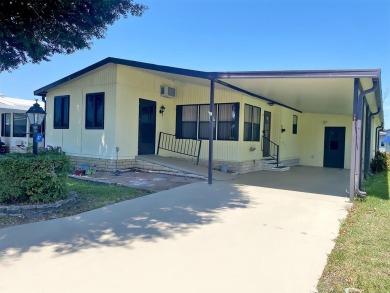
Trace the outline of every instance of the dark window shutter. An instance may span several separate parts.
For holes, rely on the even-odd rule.
[[[239,122],[240,116],[239,118],[240,108],[240,103],[234,103],[235,119],[234,124],[235,122],[234,136],[234,140],[237,141],[239,140]]]
[[[176,138],[182,138],[182,107],[183,106],[180,105],[176,106]]]

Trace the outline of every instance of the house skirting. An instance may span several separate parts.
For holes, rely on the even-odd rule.
[[[175,171],[174,169],[156,164],[135,159],[119,159],[117,163],[115,159],[105,159],[73,156],[69,156],[72,166],[76,167],[85,164],[87,164],[98,170],[110,171],[131,169],[132,168],[138,168],[147,170],[164,171]],[[220,170],[222,165],[227,166],[228,172],[241,174],[271,169],[276,165],[270,165],[268,160],[260,159],[258,160],[252,160],[240,162],[235,162],[219,160],[214,160],[213,165],[213,169]],[[293,159],[281,160],[279,165],[290,166],[294,166],[299,165],[299,158],[295,158]],[[200,160],[198,164],[205,166],[209,165],[207,160]],[[189,159],[183,158],[183,160],[189,163],[195,164],[195,160],[191,158]]]
[[[147,170],[164,171],[174,171],[173,169],[159,165],[147,162],[141,160],[131,159],[119,159],[118,162],[114,159],[106,159],[86,157],[72,156],[69,155],[70,160],[73,167],[78,167],[84,164],[88,164],[93,168],[97,170],[107,171],[124,170],[134,168],[138,168]]]
[[[240,162],[236,162],[222,161],[215,160],[213,163],[213,169],[221,169],[221,165],[226,165],[229,173],[230,172],[241,174],[249,173],[259,171],[270,170],[277,165],[273,165],[269,164],[269,160],[260,159],[256,160],[252,160]],[[299,165],[299,158],[294,158],[296,159],[281,160],[279,165],[290,166],[294,166]],[[200,160],[200,164],[207,166],[208,162],[207,160]]]

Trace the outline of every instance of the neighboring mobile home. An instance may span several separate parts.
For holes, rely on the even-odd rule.
[[[89,162],[101,168],[115,168],[117,159],[121,169],[134,166],[138,155],[158,153],[163,156],[187,157],[180,153],[190,153],[196,157],[199,144],[191,145],[194,139],[202,141],[200,152],[200,163],[206,163],[209,158],[209,121],[212,116],[213,146],[213,165],[217,168],[223,163],[232,171],[242,173],[265,169],[264,159],[272,155],[285,165],[300,165],[351,169],[351,188],[358,189],[358,183],[376,148],[375,136],[377,128],[383,125],[383,119],[380,80],[380,70],[326,70],[304,71],[204,72],[138,62],[113,58],[108,58],[37,90],[33,94],[46,98],[47,123],[46,140],[48,145],[59,146],[76,162]],[[211,114],[210,103],[215,103]],[[162,148],[176,150],[171,152]]]
[[[7,97],[3,94],[0,93],[0,111],[1,117],[0,121],[1,137],[1,141],[9,148],[11,152],[25,152],[30,142],[32,145],[32,130],[27,117],[26,112],[36,101],[23,99]],[[44,133],[44,122],[42,128],[38,130]],[[44,107],[44,102],[37,102],[43,107]],[[45,143],[39,143],[39,146],[43,146]]]
[[[379,132],[379,150],[383,152],[390,153],[390,129],[386,130],[384,130]]]

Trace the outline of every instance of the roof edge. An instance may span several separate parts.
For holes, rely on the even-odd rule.
[[[134,67],[144,69],[151,70],[180,75],[188,76],[196,78],[215,80],[221,79],[242,78],[380,78],[381,71],[379,69],[333,70],[299,70],[277,71],[259,71],[215,72],[206,72],[188,69],[153,64],[117,58],[112,57],[108,57],[65,77],[47,85],[34,91],[34,95],[39,96],[45,96],[48,91],[64,83],[72,80],[95,69],[96,69],[110,63],[114,64]]]
[[[230,72],[213,72],[209,74],[215,78],[221,79],[240,78],[379,78],[381,73],[381,69],[340,69],[338,70],[298,70],[276,71],[252,71]]]
[[[193,70],[174,67],[153,64],[123,59],[111,57],[109,57],[102,60],[76,72],[54,82],[45,86],[34,91],[34,95],[41,96],[45,96],[49,90],[60,85],[64,83],[72,80],[95,69],[96,69],[110,63],[114,64],[134,67],[138,68],[151,70],[169,73],[188,76],[205,79],[209,79],[209,73],[200,71]]]

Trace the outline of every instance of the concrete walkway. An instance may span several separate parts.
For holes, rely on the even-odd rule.
[[[196,165],[196,162],[191,163],[181,159],[172,157],[167,157],[156,155],[141,155],[136,158],[143,161],[160,165],[166,167],[181,171],[186,173],[193,174],[207,178],[208,176],[208,166],[200,165]],[[213,170],[213,179],[218,181],[222,181],[231,180],[237,177],[231,174],[222,172],[217,170]]]
[[[242,176],[233,181],[217,182],[211,186],[204,183],[194,183],[103,208],[72,217],[0,229],[0,292],[8,293],[17,292],[125,292],[216,293],[243,292],[247,293],[272,292],[315,292],[315,287],[325,265],[327,257],[334,245],[333,239],[337,236],[340,220],[346,216],[346,198],[334,196],[334,185],[328,192],[318,185],[319,192],[269,188],[257,186],[260,172]],[[289,182],[288,177],[293,175],[294,169],[289,175],[284,172],[285,182]],[[342,181],[336,190],[345,188]]]

